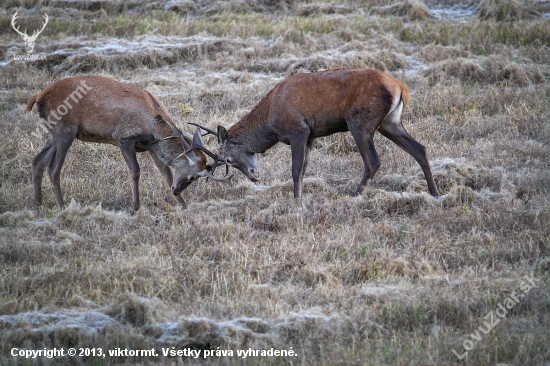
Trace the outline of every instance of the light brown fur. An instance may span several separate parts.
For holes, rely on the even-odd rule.
[[[133,183],[133,206],[135,211],[140,207],[138,184],[140,172],[135,153],[149,151],[156,165],[172,188],[173,193],[180,204],[185,204],[180,195],[181,191],[207,170],[206,157],[202,151],[196,149],[186,155],[187,158],[176,158],[191,146],[185,141],[181,132],[173,123],[172,119],[165,107],[150,93],[134,86],[123,84],[108,78],[90,75],[65,78],[50,85],[38,94],[29,98],[27,105],[28,112],[36,103],[39,113],[52,135],[43,150],[38,153],[33,160],[34,201],[38,205],[42,204],[41,186],[44,169],[48,164],[48,172],[53,185],[58,207],[63,208],[63,201],[60,188],[60,171],[69,147],[75,138],[85,141],[112,144],[118,146],[129,168]],[[175,168],[175,180],[168,165]],[[163,140],[167,136],[175,136],[175,138]]]

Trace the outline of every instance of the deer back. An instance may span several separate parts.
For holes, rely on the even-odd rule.
[[[138,135],[157,135],[156,127],[172,134],[170,126],[164,126],[155,122],[155,118],[158,114],[166,120],[171,120],[170,116],[163,105],[149,93],[142,89],[130,85],[126,85],[105,77],[95,76],[80,76],[62,79],[50,85],[37,95],[30,98],[27,109],[32,108],[32,104],[37,103],[39,115],[47,121],[48,127],[53,127],[60,123],[67,126],[72,125],[78,125],[79,130],[77,138],[87,141],[111,143],[116,144],[117,139],[134,137]]]

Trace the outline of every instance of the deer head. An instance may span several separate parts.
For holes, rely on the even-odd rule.
[[[213,173],[219,161],[219,156],[213,153],[204,146],[199,128],[197,128],[191,140],[182,135],[184,148],[186,149],[183,153],[177,156],[176,160],[184,156],[187,160],[189,165],[192,169],[191,173],[188,172],[180,173],[177,168],[174,178],[174,184],[172,188],[173,193],[177,195],[192,182],[199,177],[204,177],[209,178],[215,181],[222,182],[232,185],[231,179],[233,175],[222,177],[215,176]],[[201,159],[200,156],[195,153],[195,149],[203,152],[214,159],[214,166],[206,165],[206,160]]]
[[[257,168],[254,153],[246,149],[243,145],[233,142],[229,137],[228,131],[222,126],[218,126],[218,133],[217,133],[220,150],[220,155],[227,166],[231,166],[238,169],[248,178],[253,182],[256,182],[260,180],[260,173]]]
[[[47,14],[44,14],[45,21],[41,29],[33,32],[32,36],[28,36],[26,32],[21,32],[17,26],[16,28],[15,22],[18,17],[18,12],[16,11],[12,18],[11,25],[16,32],[22,36],[25,42],[26,50],[28,54],[32,53],[34,49],[35,42],[38,36],[44,29],[49,19]]]

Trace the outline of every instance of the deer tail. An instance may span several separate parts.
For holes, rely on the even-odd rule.
[[[410,91],[408,87],[404,84],[403,83],[401,90],[401,100],[403,103],[403,110],[409,102],[410,100]]]
[[[26,111],[29,112],[31,111],[33,107],[36,102],[37,98],[38,95],[34,95],[28,99],[27,104]]]

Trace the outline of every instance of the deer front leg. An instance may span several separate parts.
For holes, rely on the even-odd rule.
[[[313,140],[308,140],[306,147],[304,160],[303,173],[305,176],[305,172],[307,168],[309,161],[309,157],[311,149],[313,144]]]
[[[134,211],[138,211],[140,207],[139,192],[139,188],[140,168],[137,160],[135,146],[135,142],[130,140],[119,140],[119,146],[122,154],[128,166],[132,180],[133,206]]]
[[[156,166],[163,176],[166,182],[167,182],[169,186],[170,188],[173,182],[173,175],[169,167],[161,161],[158,157],[155,152],[151,151],[149,151],[150,155],[152,158]],[[180,194],[175,196],[175,197],[177,201],[181,206],[186,207],[186,204],[184,200],[181,196],[181,194]]]
[[[292,158],[292,174],[294,186],[294,198],[297,199],[301,198],[302,187],[302,183],[307,163],[306,157],[309,155],[309,151],[310,145],[308,142],[308,136],[299,135],[290,141]]]

